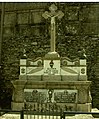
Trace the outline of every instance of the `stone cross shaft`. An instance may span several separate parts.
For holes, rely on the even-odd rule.
[[[50,40],[51,46],[51,52],[55,52],[55,46],[56,42],[55,44],[56,37],[56,33],[55,24],[55,18],[58,17],[56,18],[61,19],[64,15],[65,14],[61,11],[57,11],[56,13],[57,8],[53,3],[49,8],[50,12],[46,11],[44,11],[46,12],[41,15],[46,19],[51,18],[51,42]]]

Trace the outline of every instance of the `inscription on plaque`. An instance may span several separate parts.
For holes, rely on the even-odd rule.
[[[76,102],[77,92],[76,90],[62,90],[61,92],[59,91],[54,92],[54,101],[58,103],[75,103]]]
[[[59,103],[76,103],[77,95],[77,90],[54,90],[48,89],[50,90],[42,89],[24,89],[24,98],[26,102],[42,103],[54,102]]]
[[[47,69],[44,73],[49,75],[54,74],[52,75],[57,74],[58,74],[58,70],[55,68],[47,68]]]
[[[33,89],[25,89],[24,92],[24,97],[26,102],[35,102],[39,103],[46,102],[46,94],[45,90],[42,91],[38,89],[39,90]]]

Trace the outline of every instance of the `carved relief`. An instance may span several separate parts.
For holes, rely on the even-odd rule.
[[[81,71],[82,74],[85,74],[85,68],[82,68]]]
[[[12,100],[13,98],[13,101],[18,102],[23,102],[24,100],[24,90],[21,88],[16,88],[18,89],[14,89],[13,96]]]
[[[50,90],[44,89],[39,89],[41,90],[37,89],[33,89],[35,90],[29,89],[25,89],[24,92],[25,90],[24,95],[24,97],[27,103],[28,102],[43,103],[47,103],[45,102],[52,103],[52,102],[59,103],[76,103],[77,99],[77,90],[58,90],[48,89]]]
[[[78,93],[74,92],[70,93],[69,91],[65,90],[63,91],[65,92],[60,92],[54,93],[54,100],[58,103],[64,103],[62,102],[67,103],[75,103],[76,101],[76,94]]]

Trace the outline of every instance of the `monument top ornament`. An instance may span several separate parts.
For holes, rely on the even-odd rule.
[[[42,14],[42,15],[45,19],[48,19],[49,17],[58,17],[58,19],[61,19],[64,16],[64,13],[62,11],[57,11],[57,6],[55,6],[55,4],[53,4],[49,7],[50,12],[47,11],[45,11],[45,13]],[[56,11],[57,11],[57,12]]]
[[[55,52],[55,45],[56,35],[55,22],[55,18],[58,17],[56,18],[61,19],[64,15],[65,14],[61,11],[57,11],[57,6],[54,5],[56,4],[52,4],[49,8],[50,12],[46,11],[41,15],[46,19],[51,18],[51,43],[50,41],[51,45],[51,53],[54,52]]]

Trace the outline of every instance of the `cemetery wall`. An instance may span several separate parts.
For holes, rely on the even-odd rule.
[[[4,86],[2,85],[2,93],[0,93],[4,96],[3,91],[5,91],[6,96],[0,99],[1,104],[3,104],[2,101],[6,100],[6,97],[9,101],[12,94],[12,86],[10,82],[11,80],[15,80],[19,78],[19,60],[23,54],[23,50],[25,47],[27,56],[29,58],[35,59],[37,56],[42,57],[49,51],[50,47],[50,20],[49,22],[45,20],[42,16],[42,13],[46,10],[48,10],[48,6],[52,5],[50,4],[52,3],[5,3],[4,27],[3,35],[2,48],[2,66],[1,70],[2,74],[2,83]],[[62,57],[66,56],[72,59],[79,57],[83,48],[85,49],[87,58],[88,74],[88,80],[92,81],[91,90],[93,101],[93,107],[98,107],[99,109],[99,73],[98,75],[99,69],[99,50],[98,46],[99,42],[99,3],[55,3],[58,7],[58,8],[64,12],[64,17],[56,23],[57,36],[56,43],[56,50]],[[0,5],[0,10],[1,8],[1,3]]]

